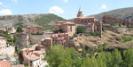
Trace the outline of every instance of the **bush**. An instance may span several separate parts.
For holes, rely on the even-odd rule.
[[[99,32],[87,32],[86,34],[89,36],[100,36],[102,34]]]
[[[72,48],[64,48],[63,46],[55,45],[54,47],[53,45],[47,53],[46,58],[50,66],[51,67],[133,67],[133,49],[128,49],[124,51],[120,51],[117,49],[116,49],[111,52],[109,52],[101,50],[97,52],[96,50],[95,53],[90,56],[83,56],[78,53]],[[86,53],[88,53],[87,51]],[[102,48],[103,50],[103,47]]]
[[[81,61],[78,54],[77,53],[73,48],[64,48],[63,46],[59,45],[55,45],[51,47],[51,48],[47,53],[46,58],[50,66],[51,67],[78,67],[79,66],[78,63],[80,64]]]
[[[133,36],[128,36],[124,35],[126,36],[122,36],[120,40],[121,42],[125,42],[132,41],[133,40]]]
[[[78,35],[80,33],[85,33],[86,32],[86,28],[83,26],[78,26],[76,30]]]

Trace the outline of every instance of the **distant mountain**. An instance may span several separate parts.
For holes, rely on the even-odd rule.
[[[52,25],[56,22],[54,21],[65,20],[63,18],[53,14],[28,14],[26,15],[16,15],[4,16],[0,16],[0,27],[6,26],[10,27],[8,26],[13,26],[18,23],[24,23],[24,25],[37,25],[41,26],[45,29],[48,29],[52,27]]]
[[[110,11],[101,13],[100,14],[92,15],[93,16],[94,16],[99,19],[100,19],[105,15],[109,15],[113,17],[124,19],[128,17],[129,18],[133,18],[133,7],[130,7],[126,8],[122,8]]]

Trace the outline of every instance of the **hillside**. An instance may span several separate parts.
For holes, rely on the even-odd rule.
[[[126,8],[122,8],[110,11],[104,12],[99,14],[93,15],[91,16],[94,16],[99,19],[103,17],[101,16],[108,15],[118,18],[122,18],[123,19],[128,17],[129,18],[133,18],[133,7],[130,7]]]
[[[126,34],[122,32],[121,33],[117,33],[112,31],[104,31],[102,35],[102,38],[94,36],[90,36],[80,35],[76,37],[73,39],[74,41],[75,46],[80,46],[78,45],[83,46],[92,47],[90,48],[94,47],[98,47],[99,45],[106,44],[106,48],[118,48],[122,49],[125,48],[123,49],[128,48],[133,48],[133,43],[132,45],[133,41],[133,35],[131,34]],[[133,31],[128,31],[128,33],[132,33]]]
[[[13,26],[18,23],[24,23],[24,25],[37,25],[41,26],[45,29],[48,29],[48,27],[51,28],[51,25],[56,21],[60,20],[64,20],[64,19],[56,15],[52,14],[28,14],[26,15],[20,15],[6,16],[0,16],[0,25],[1,27],[5,26],[9,26],[7,27],[12,26]]]
[[[64,19],[56,15],[52,14],[47,14],[45,15],[40,15],[40,17],[36,18],[34,23],[39,25],[45,27],[46,30],[47,28],[47,30],[52,28],[54,26],[52,26],[55,22],[60,20],[64,20]]]

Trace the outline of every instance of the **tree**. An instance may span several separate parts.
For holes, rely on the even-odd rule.
[[[23,22],[22,24],[21,22],[14,25],[17,27],[17,30],[15,31],[19,32],[23,32],[22,27],[23,29]]]
[[[96,51],[94,52],[98,54],[94,55],[96,54],[92,54],[89,52],[91,55],[92,56],[83,56],[82,53],[80,54],[76,52],[73,48],[64,48],[63,46],[59,45],[54,45],[56,46],[52,46],[52,48],[49,48],[51,49],[47,52],[47,56],[46,57],[48,62],[50,66],[51,67],[133,67],[133,49],[129,49],[124,51],[123,55],[121,55],[122,53],[117,49],[115,49],[115,50],[111,52],[105,51],[104,52],[103,47],[101,49],[103,50],[98,51]]]
[[[119,49],[115,49],[115,50],[112,54],[112,67],[119,67],[119,66],[122,62],[122,57],[120,51],[117,50]]]
[[[98,67],[106,67],[106,53],[105,52],[101,52],[101,54],[100,52],[96,58],[97,64]]]
[[[93,56],[94,57],[86,57],[83,59],[83,63],[82,63],[81,67],[99,67],[97,63],[97,59]]]
[[[8,32],[4,32],[3,35],[6,39],[8,44],[10,45],[14,45],[16,40],[14,35],[8,34]]]
[[[17,30],[15,31],[19,32],[23,32],[22,27],[17,27]]]
[[[85,33],[86,32],[86,28],[83,26],[78,26],[76,30],[78,35],[80,33]]]
[[[59,45],[54,45],[54,47],[53,45],[47,53],[46,58],[49,63],[50,67],[78,67],[79,64],[80,66],[80,60],[79,62],[80,58],[76,51],[72,48],[64,48],[63,46]]]
[[[124,63],[123,61],[124,66],[122,67],[133,67],[133,49],[129,49],[125,51],[124,52]]]

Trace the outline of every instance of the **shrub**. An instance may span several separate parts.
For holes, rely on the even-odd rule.
[[[125,42],[132,41],[133,40],[133,36],[128,36],[124,35],[126,36],[122,36],[120,40],[121,42]]]
[[[51,67],[133,67],[133,58],[132,60],[133,56],[133,49],[128,49],[124,51],[119,51],[121,50],[116,49],[110,52],[104,51],[102,50],[97,52],[96,50],[94,55],[93,53],[91,56],[83,56],[78,53],[72,48],[64,48],[63,46],[55,45],[57,46],[52,46],[48,52],[47,53],[46,58],[50,66]],[[105,45],[107,44],[103,44],[102,48],[103,50],[104,45]],[[84,53],[88,53],[92,54],[90,52],[86,52]]]
[[[89,36],[100,36],[102,34],[99,32],[87,32],[86,34]]]
[[[81,61],[78,54],[77,53],[73,48],[64,48],[63,46],[59,45],[54,45],[56,46],[52,46],[51,48],[47,53],[46,58],[49,63],[50,67],[78,67],[79,66],[78,63],[79,65]]]
[[[78,26],[76,30],[78,35],[80,33],[85,33],[86,32],[86,28],[83,26]]]

